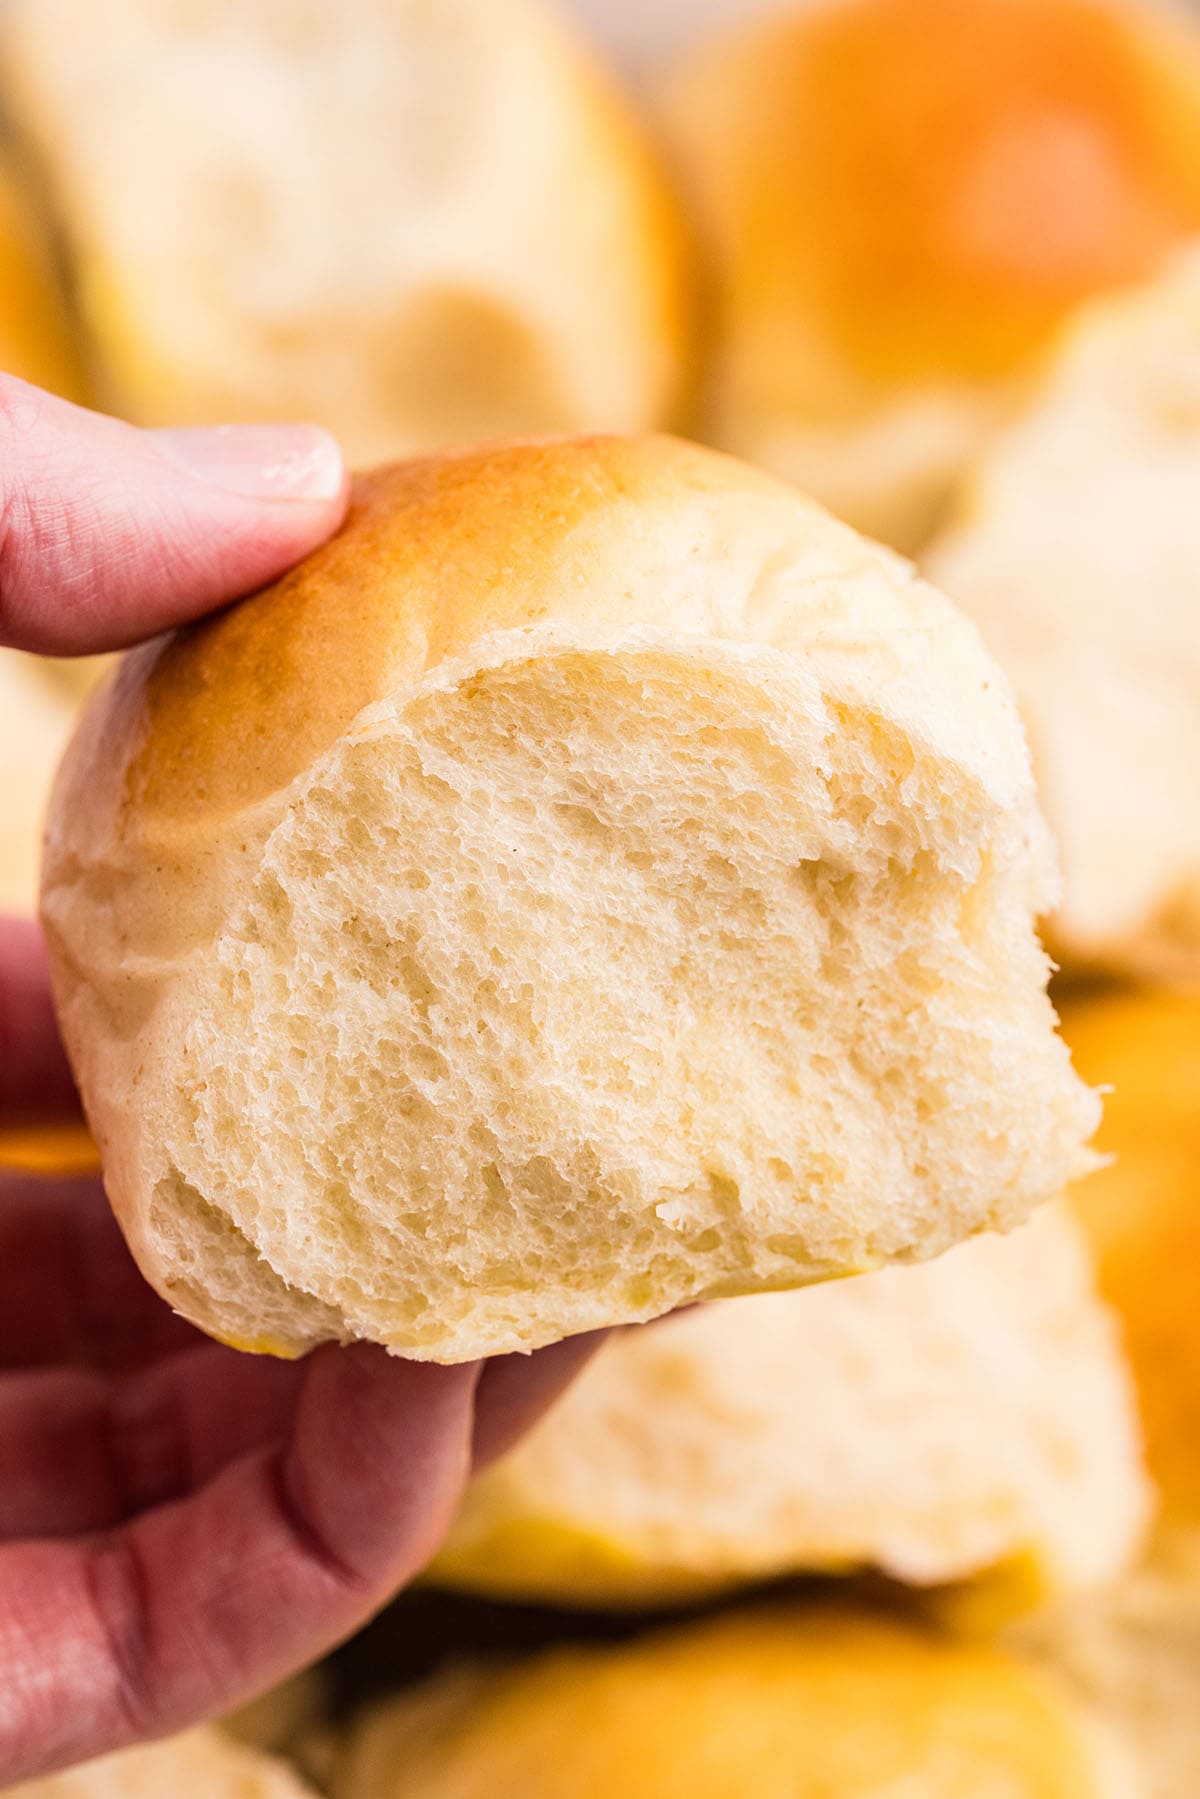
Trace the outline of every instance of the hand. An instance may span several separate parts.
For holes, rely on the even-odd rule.
[[[407,1363],[369,1345],[323,1349],[297,1365],[244,1356],[210,1342],[171,1314],[139,1277],[96,1183],[0,1175],[0,1786],[181,1727],[240,1704],[352,1632],[422,1568],[446,1531],[472,1466],[499,1453],[538,1416],[590,1351],[582,1338],[532,1357],[450,1368]],[[124,646],[266,583],[337,528],[348,500],[337,446],[314,427],[241,428],[214,433],[144,434],[0,377],[0,643],[61,654]],[[72,1118],[78,1104],[53,1019],[42,946],[32,923],[0,920],[0,1129]]]

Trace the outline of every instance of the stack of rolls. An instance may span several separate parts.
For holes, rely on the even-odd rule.
[[[102,670],[51,802],[41,901],[61,1022],[118,1217],[141,1268],[169,1305],[224,1342],[279,1357],[358,1338],[439,1363],[531,1350],[595,1328],[611,1334],[560,1406],[471,1487],[428,1586],[558,1609],[568,1638],[586,1613],[639,1613],[630,1641],[487,1665],[472,1656],[354,1718],[323,1757],[337,1799],[605,1799],[614,1792],[810,1799],[1195,1799],[1200,1751],[1185,1697],[1200,1665],[1200,1339],[1190,1295],[1200,999],[1133,988],[1072,997],[1078,975],[1181,986],[1200,970],[1200,528],[1200,251],[1180,246],[1200,228],[1200,38],[1182,15],[1114,0],[808,0],[681,55],[655,114],[667,152],[540,0],[8,0],[0,45],[11,115],[51,199],[75,283],[70,319],[17,186],[0,183],[0,228],[16,245],[0,306],[0,362],[73,394],[83,354],[104,404],[146,423],[315,416],[366,463],[340,536],[263,594]],[[1,904],[30,909],[46,776],[94,677],[0,652]],[[304,1793],[290,1769],[206,1730],[28,1788],[28,1799]],[[1082,1081],[1057,1030],[1037,921],[1047,916]],[[683,421],[748,462],[646,432]],[[851,526],[921,554],[929,581]],[[786,1579],[787,1599],[746,1606],[747,1586]],[[1105,1169],[1088,1147],[1110,1082]]]

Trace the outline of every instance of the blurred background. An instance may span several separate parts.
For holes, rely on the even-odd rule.
[[[1198,1799],[1200,1779],[1200,11],[1162,0],[357,0],[0,0],[0,369],[143,423],[313,417],[336,429],[357,464],[506,436],[569,431],[678,430],[764,466],[921,566],[973,616],[1012,680],[1063,868],[1062,899],[1045,928],[1065,1034],[1086,1079],[1111,1089],[1099,1145],[1109,1163],[1010,1239],[982,1238],[935,1262],[805,1292],[723,1302],[611,1340],[554,1414],[476,1486],[427,1580],[336,1656],[239,1718],[35,1790],[53,1795],[302,1794],[364,1799]],[[51,663],[0,649],[0,909],[33,910],[41,814],[57,759],[102,665]],[[49,1171],[95,1165],[83,1136],[0,1138],[0,1164]]]

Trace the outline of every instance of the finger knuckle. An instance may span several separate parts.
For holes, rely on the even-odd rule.
[[[155,1734],[160,1727],[154,1680],[153,1623],[148,1576],[135,1538],[121,1536],[98,1548],[89,1562],[89,1597],[106,1656],[111,1689],[111,1712],[131,1741]]]

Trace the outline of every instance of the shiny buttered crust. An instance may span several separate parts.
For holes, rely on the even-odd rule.
[[[1200,983],[1200,357],[1200,248],[1190,248],[1143,290],[1087,308],[1071,327],[1021,417],[995,441],[962,490],[957,520],[926,559],[933,577],[970,611],[1014,682],[1030,734],[1041,794],[1061,852],[1063,897],[1052,924],[1053,948],[1063,963]]]
[[[552,1413],[500,1463],[476,1479],[431,1574],[443,1583],[506,1596],[572,1604],[648,1604],[781,1573],[874,1567],[899,1580],[924,1585],[961,1580],[1002,1564],[1018,1564],[1031,1595],[1107,1582],[1131,1562],[1150,1512],[1133,1390],[1111,1317],[1097,1300],[1079,1230],[1066,1212],[1049,1209],[1011,1236],[980,1238],[923,1267],[891,1269],[814,1291],[761,1295],[693,1309],[650,1330],[612,1337]]]
[[[712,259],[718,304],[718,347],[705,410],[712,441],[795,480],[852,523],[910,552],[927,539],[957,474],[1005,409],[1060,322],[1081,299],[1148,274],[1170,244],[1200,229],[1200,36],[1185,12],[1120,0],[814,0],[732,30],[709,47],[690,53],[665,86],[663,116]]]
[[[6,1791],[6,1799],[316,1799],[312,1789],[282,1761],[233,1742],[216,1729],[201,1728],[160,1743],[136,1747]]]
[[[1053,872],[1014,702],[973,628],[911,571],[775,480],[675,441],[599,439],[527,445],[400,466],[363,479],[343,534],[258,599],[132,654],[87,711],[55,792],[43,898],[61,1016],[116,1208],[143,1269],[169,1301],[208,1330],[245,1346],[293,1355],[326,1338],[370,1337],[417,1358],[453,1361],[540,1345],[590,1327],[653,1317],[683,1303],[929,1257],[983,1227],[1011,1228],[1083,1166],[1098,1112],[1057,1035],[1032,918],[1055,897]]]
[[[51,179],[111,408],[151,425],[311,417],[336,430],[355,464],[516,434],[583,429],[635,430],[677,422],[689,356],[691,280],[683,231],[657,162],[625,108],[543,0],[138,0],[12,0],[0,25],[9,104]]]
[[[979,1799],[1144,1799],[1142,1788],[1126,1782],[1053,1677],[990,1648],[942,1641],[905,1624],[845,1607],[740,1614],[618,1647],[556,1650],[511,1669],[461,1668],[373,1711],[351,1733],[333,1799],[604,1799],[613,1794],[633,1799],[735,1799],[784,1794],[791,1799]]]

